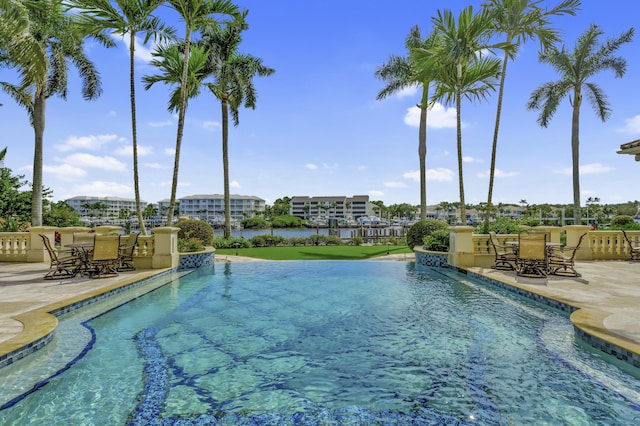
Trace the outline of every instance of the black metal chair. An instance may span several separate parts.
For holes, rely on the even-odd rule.
[[[39,234],[43,241],[44,246],[48,253],[50,258],[50,269],[43,278],[48,280],[59,279],[72,278],[76,276],[82,264],[82,260],[74,250],[57,250],[53,248],[47,235]]]
[[[633,240],[623,229],[622,231],[625,239],[629,247],[628,260],[635,261],[640,260],[640,243],[637,239]]]
[[[94,239],[94,246],[87,264],[86,269],[87,274],[92,278],[100,278],[113,277],[118,275],[118,268],[120,265],[120,235],[96,235]]]
[[[131,271],[136,270],[133,261],[133,256],[138,239],[139,233],[131,233],[125,243],[120,246],[120,264],[117,271]]]
[[[546,243],[546,233],[534,233],[532,234],[520,234],[519,239],[517,255],[517,264],[516,275],[526,277],[534,277],[538,278],[547,276],[548,266],[548,253]]]
[[[493,269],[506,270],[515,270],[517,258],[516,249],[515,245],[500,244],[498,240],[495,232],[489,232],[490,240],[492,246],[495,254],[495,261],[492,267]]]
[[[577,245],[572,247],[567,246],[563,247],[552,247],[549,252],[548,265],[549,263],[549,273],[553,275],[568,276],[579,277],[582,275],[575,270],[575,256],[583,240],[587,233],[584,233],[579,237]]]

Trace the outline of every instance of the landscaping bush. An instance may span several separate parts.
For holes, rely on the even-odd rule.
[[[408,229],[406,237],[408,247],[412,249],[416,246],[422,246],[424,243],[424,238],[430,235],[437,230],[445,230],[449,228],[449,224],[445,221],[434,219],[428,219],[423,221],[417,222]]]
[[[359,246],[363,244],[364,242],[363,238],[358,236],[354,237],[353,237],[348,241],[348,245],[357,246]]]
[[[425,249],[433,251],[444,252],[448,252],[450,245],[450,231],[447,229],[437,229],[430,234],[425,237],[423,241]]]
[[[475,229],[477,233],[486,234],[490,232],[494,232],[498,234],[517,234],[523,231],[522,227],[519,221],[504,217],[500,217],[493,221],[489,222],[488,227],[484,227],[484,223]]]
[[[283,216],[278,216],[271,219],[271,226],[274,228],[298,228],[303,226],[304,220],[298,217],[291,215],[281,215]]]
[[[342,240],[340,237],[333,235],[331,235],[326,237],[325,242],[326,245],[342,245]]]
[[[306,245],[307,239],[308,238],[302,237],[290,237],[288,240],[288,244],[291,246],[302,246]]]
[[[199,239],[195,238],[178,238],[178,251],[182,253],[190,252],[194,252],[204,250],[204,245]]]
[[[238,244],[237,248],[250,248],[251,244],[248,240],[244,238],[234,237],[227,238],[221,237],[214,237],[213,244],[216,249],[231,248],[236,248],[236,244]]]
[[[181,219],[174,225],[181,229],[178,233],[178,238],[186,240],[194,238],[200,241],[204,245],[208,245],[212,244],[214,233],[213,228],[206,222],[200,220],[188,219]]]
[[[632,223],[636,223],[633,217],[628,215],[617,215],[619,216],[614,216],[611,220],[610,224],[613,226],[624,226]]]
[[[253,247],[272,247],[285,244],[286,238],[278,235],[273,235],[265,234],[263,235],[257,235],[253,237],[249,240]]]
[[[265,219],[261,217],[257,217],[247,218],[243,219],[241,222],[242,227],[246,229],[265,229],[269,227],[269,225]]]
[[[322,234],[312,234],[314,235],[310,235],[307,239],[311,245],[319,246],[320,245],[324,245],[326,241],[326,236]]]

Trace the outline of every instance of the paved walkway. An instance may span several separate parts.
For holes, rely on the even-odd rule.
[[[583,273],[581,278],[562,278],[553,276],[546,279],[516,279],[515,273],[482,268],[470,268],[474,272],[578,308],[571,318],[574,324],[586,332],[635,354],[640,354],[640,264],[622,261],[601,261],[597,262],[578,262],[576,269]],[[164,271],[154,270],[126,272],[115,278],[98,279],[80,278],[46,281],[42,279],[49,266],[42,263],[26,264],[0,263],[0,357],[36,340],[55,328],[57,320],[46,312],[159,273]],[[216,262],[260,261],[255,259],[230,255],[216,256]],[[386,256],[375,260],[405,261],[414,259],[412,253]]]

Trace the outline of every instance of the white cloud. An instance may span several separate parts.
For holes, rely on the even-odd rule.
[[[318,166],[315,164],[311,163],[307,163],[306,165],[305,163],[305,168],[309,169],[310,170],[314,170],[318,169]]]
[[[396,93],[396,97],[401,99],[407,97],[412,96],[416,94],[418,90],[418,86],[414,85],[403,89]]]
[[[100,149],[104,145],[119,139],[118,136],[113,134],[106,134],[104,135],[92,135],[79,137],[71,136],[62,144],[55,145],[56,149],[63,152],[71,151],[81,149],[95,151]]]
[[[144,163],[144,166],[154,169],[166,169],[170,168],[168,166],[157,163]]]
[[[599,174],[606,173],[615,169],[612,167],[603,165],[599,163],[593,163],[591,164],[587,164],[579,166],[579,171],[580,175]],[[559,169],[553,171],[558,174],[572,175],[574,169],[568,166],[567,168]]]
[[[625,126],[622,128],[618,129],[619,132],[633,134],[640,134],[640,115],[637,115],[631,118],[625,119]]]
[[[134,57],[139,60],[145,62],[150,62],[153,58],[151,53],[154,47],[147,47],[140,42],[140,37],[136,36],[134,44],[135,51],[134,52]],[[130,34],[128,33],[121,38],[121,40],[125,45],[128,53],[130,44]]]
[[[338,163],[331,164],[323,163],[323,169],[330,170],[334,170],[338,168]]]
[[[133,145],[126,145],[114,151],[114,154],[118,155],[129,156],[133,156]],[[138,145],[137,153],[139,158],[153,153],[153,148],[150,146],[146,146]]]
[[[367,167],[363,165],[359,165],[361,166],[357,166],[356,170],[359,172],[362,172],[367,170]]]
[[[480,163],[484,161],[482,159],[478,159],[470,156],[463,156],[463,162],[468,163]]]
[[[216,121],[205,121],[202,123],[202,127],[207,130],[216,130],[221,128],[221,123],[220,123]]]
[[[67,164],[63,164],[61,165],[53,166],[43,165],[43,172],[54,176],[58,179],[65,181],[73,181],[84,178],[88,174],[84,169]]]
[[[389,182],[385,182],[384,185],[385,187],[392,188],[405,188],[406,186],[407,185],[403,182],[393,181]]]
[[[384,192],[377,190],[372,190],[368,191],[368,194],[373,197],[379,197],[384,195]]]
[[[445,108],[441,103],[436,103],[428,110],[427,123],[427,127],[436,129],[443,128],[456,128],[456,108]],[[419,127],[420,113],[420,108],[414,106],[407,109],[407,112],[404,118],[404,123],[412,127]]]
[[[116,111],[114,110],[110,110],[108,114],[109,116],[113,117],[118,115]]]
[[[174,156],[175,154],[175,148],[165,148],[163,151],[164,154],[167,155]]]
[[[151,127],[164,127],[171,126],[175,123],[173,121],[169,120],[164,120],[166,121],[154,122],[150,122],[147,124]]]
[[[452,181],[454,174],[451,170],[443,168],[437,168],[435,169],[427,169],[426,174],[426,180],[429,181],[442,181],[440,182]],[[415,171],[404,172],[403,177],[419,183],[420,178],[420,174],[419,169]]]
[[[518,176],[520,173],[516,171],[514,172],[505,172],[499,169],[495,169],[495,172],[494,177],[497,178],[501,178]],[[477,177],[482,178],[486,178],[490,176],[490,171],[486,171],[477,174]]]
[[[241,188],[241,185],[236,181],[231,181],[229,184],[230,188],[239,189]]]
[[[109,196],[121,196],[124,194],[131,194],[133,191],[130,186],[114,182],[96,181],[75,185],[75,189],[76,193],[102,197]]]
[[[77,153],[61,159],[62,162],[74,166],[92,168],[102,169],[110,171],[122,171],[126,170],[126,165],[113,157],[107,156],[96,156],[84,153]]]

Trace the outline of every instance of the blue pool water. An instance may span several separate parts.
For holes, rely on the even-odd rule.
[[[104,314],[98,306],[71,314],[61,322],[58,340],[42,354],[2,374],[0,424],[131,425],[215,424],[230,425],[368,425],[443,424],[510,425],[537,424],[560,425],[640,424],[640,381],[576,342],[567,317],[449,272],[417,267],[413,263],[362,261],[316,261],[218,264],[196,271]],[[19,391],[7,392],[16,375],[29,376],[37,383]],[[61,351],[70,359],[52,368]],[[52,370],[37,379],[32,371]]]

